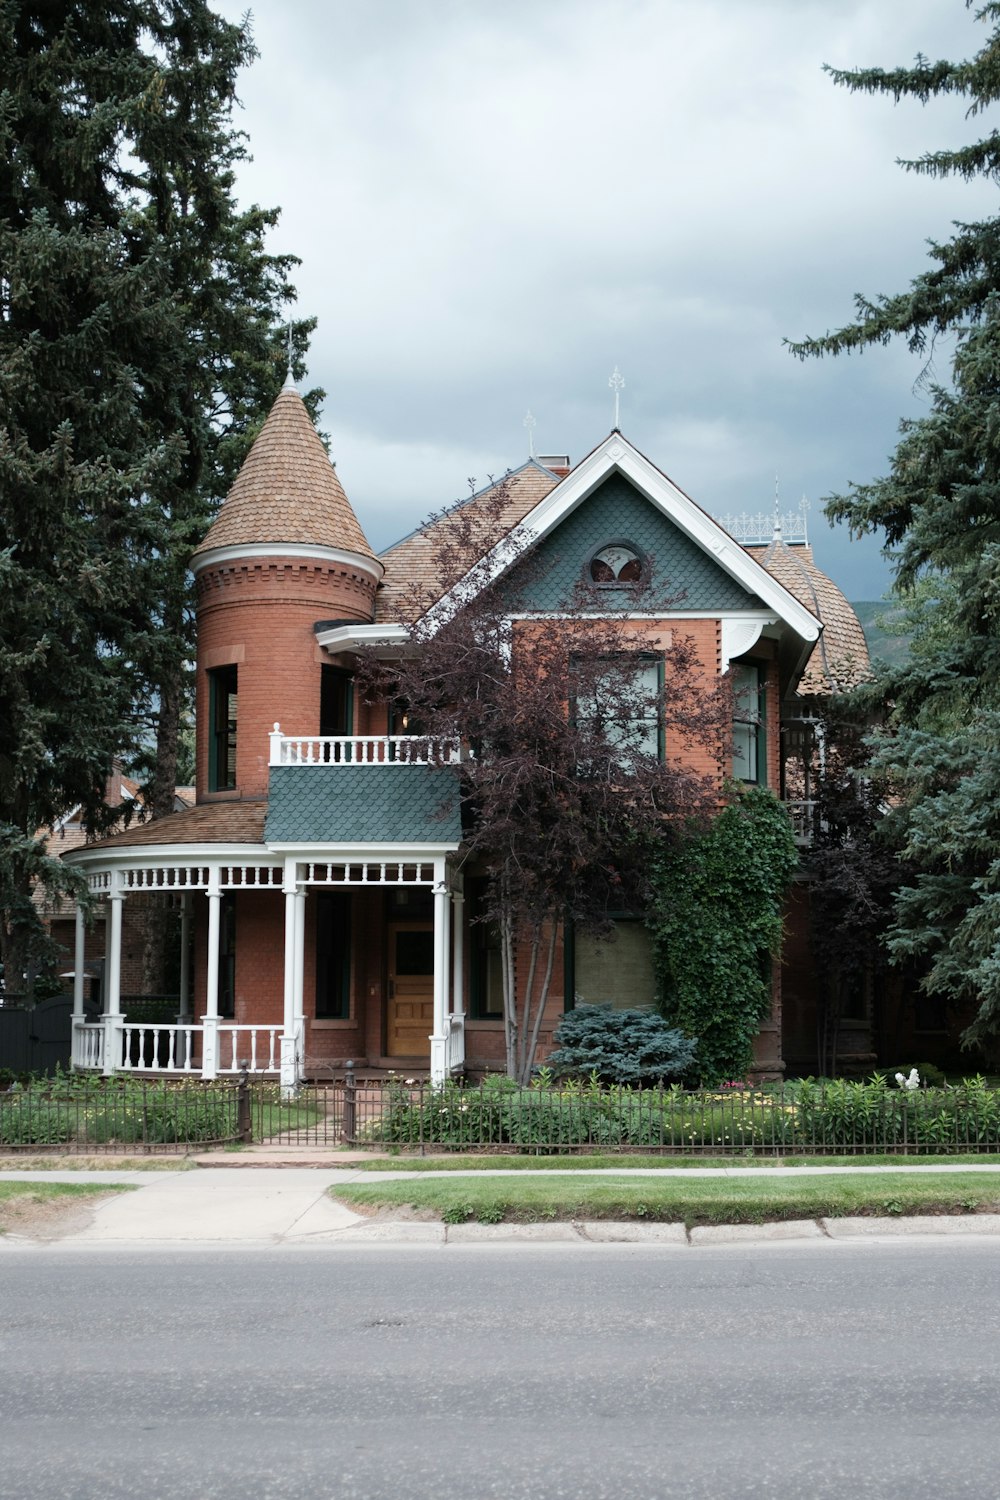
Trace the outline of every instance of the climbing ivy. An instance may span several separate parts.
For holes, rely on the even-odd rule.
[[[697,1062],[703,1085],[743,1076],[752,1063],[752,1040],[771,1006],[770,958],[778,954],[782,933],[782,899],[798,861],[788,814],[772,793],[764,788],[733,788],[731,801],[705,831],[660,852],[654,860],[651,900],[646,919],[653,937],[658,987],[658,1005],[665,1019],[698,1041]]]

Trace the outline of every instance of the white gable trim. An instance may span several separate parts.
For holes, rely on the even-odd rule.
[[[463,579],[428,611],[428,622],[445,622],[469,597],[470,589],[488,586],[512,566],[524,554],[544,539],[615,471],[622,474],[681,531],[738,583],[757,597],[806,642],[816,641],[822,624],[714,521],[619,433],[615,431],[539,502]]]

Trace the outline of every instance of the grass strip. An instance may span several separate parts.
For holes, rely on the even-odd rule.
[[[0,1181],[0,1234],[4,1234],[11,1224],[10,1209],[20,1212],[32,1206],[46,1204],[56,1200],[66,1201],[96,1195],[105,1196],[112,1193],[132,1191],[136,1185],[105,1183],[49,1183]]]
[[[689,1227],[702,1224],[762,1223],[791,1219],[876,1215],[957,1214],[1000,1211],[1000,1181],[993,1173],[918,1177],[903,1171],[871,1177],[745,1179],[695,1179],[671,1178],[578,1180],[528,1178],[521,1180],[473,1179],[390,1182],[336,1186],[328,1190],[336,1200],[360,1212],[396,1209],[431,1213],[449,1223],[537,1222],[602,1219],[683,1222]]]
[[[856,1155],[727,1157],[711,1156],[678,1156],[657,1154],[523,1155],[484,1154],[432,1155],[419,1156],[402,1153],[394,1156],[352,1160],[344,1165],[354,1169],[376,1172],[397,1171],[553,1171],[610,1169],[615,1170],[644,1169],[808,1167],[825,1166],[889,1166],[905,1171],[909,1166],[962,1164],[1000,1167],[1000,1154],[922,1155]]]

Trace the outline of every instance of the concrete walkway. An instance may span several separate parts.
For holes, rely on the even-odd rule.
[[[0,1180],[54,1182],[125,1183],[137,1189],[94,1204],[90,1222],[53,1240],[40,1241],[12,1233],[0,1237],[0,1252],[36,1245],[41,1252],[59,1249],[254,1247],[383,1244],[455,1245],[482,1242],[575,1243],[659,1243],[676,1246],[753,1242],[825,1241],[925,1235],[1000,1236],[1000,1215],[809,1220],[771,1224],[704,1227],[686,1231],[682,1224],[596,1222],[444,1226],[441,1222],[366,1218],[331,1200],[326,1189],[335,1184],[481,1175],[474,1172],[413,1172],[402,1169],[374,1174],[347,1163],[344,1167],[262,1166],[248,1172],[244,1166],[220,1165],[214,1157],[212,1170],[66,1170],[0,1172]],[[781,1176],[889,1172],[893,1167],[664,1168],[561,1170],[538,1173],[490,1171],[489,1178],[537,1176]],[[918,1173],[985,1171],[1000,1174],[1000,1168],[927,1164],[906,1169]]]

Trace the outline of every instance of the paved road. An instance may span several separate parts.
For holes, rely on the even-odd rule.
[[[1000,1285],[995,1245],[941,1240],[938,1244],[843,1243],[671,1249],[457,1246],[445,1253],[417,1248],[153,1250],[8,1250],[0,1263],[0,1500],[285,1500],[440,1500],[444,1497],[502,1497],[506,1500],[718,1500],[988,1497],[997,1493]]]

